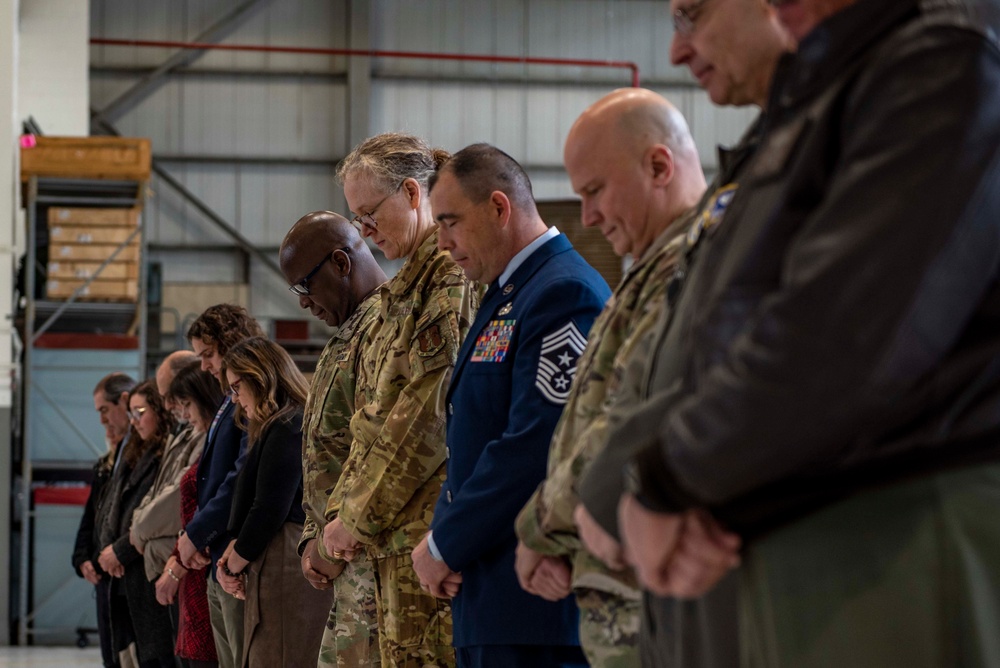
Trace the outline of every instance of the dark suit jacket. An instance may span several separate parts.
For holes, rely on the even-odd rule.
[[[215,430],[208,435],[198,469],[197,485],[198,510],[184,529],[196,547],[202,549],[209,547],[212,562],[211,566],[213,578],[218,559],[222,556],[229,539],[227,531],[236,476],[245,458],[246,434],[235,424],[235,404],[227,399]]]
[[[114,457],[105,454],[94,466],[90,493],[84,509],[77,535],[72,556],[72,564],[78,576],[82,577],[81,567],[84,562],[91,561],[97,572],[105,576],[97,561],[102,546],[98,544],[98,537],[97,533],[99,524],[98,513],[110,482]]]
[[[550,440],[565,403],[577,359],[585,345],[585,337],[611,292],[605,282],[576,252],[564,235],[548,240],[519,267],[505,285],[490,287],[461,350],[448,395],[448,475],[431,522],[435,542],[449,567],[463,574],[462,588],[453,603],[455,646],[497,644],[578,645],[578,612],[572,596],[553,604],[521,590],[514,571],[515,517],[545,475]]]
[[[120,536],[112,543],[115,554],[125,568],[125,576],[114,583],[113,590],[123,589],[127,600],[129,613],[136,636],[137,649],[141,661],[171,656],[173,652],[171,622],[166,608],[156,602],[154,583],[147,579],[142,556],[130,542],[129,535],[133,513],[152,486],[160,466],[160,456],[149,450],[121,478],[121,485],[111,488],[110,493],[117,493],[120,502],[117,529]],[[120,466],[124,468],[126,464],[122,462]]]

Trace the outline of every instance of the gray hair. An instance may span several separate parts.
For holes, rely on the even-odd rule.
[[[362,142],[338,165],[336,177],[341,186],[349,175],[363,171],[381,191],[388,192],[399,187],[406,178],[415,179],[425,191],[431,175],[445,162],[450,158],[450,154],[442,149],[432,149],[423,139],[409,134],[391,132],[377,135]]]
[[[113,372],[102,378],[95,387],[93,394],[103,392],[105,400],[117,406],[121,393],[131,393],[136,386],[137,382],[131,377],[126,374],[119,372]]]

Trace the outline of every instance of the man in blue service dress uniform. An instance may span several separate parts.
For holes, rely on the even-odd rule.
[[[519,587],[514,568],[514,519],[545,475],[549,443],[564,404],[590,327],[611,293],[606,283],[555,228],[547,228],[537,212],[528,177],[514,159],[492,146],[478,143],[455,154],[431,180],[430,202],[440,232],[439,247],[448,251],[470,278],[489,285],[478,314],[460,351],[448,395],[448,476],[435,510],[430,532],[413,553],[414,566],[423,586],[436,596],[453,595],[454,639],[459,667],[530,667],[587,666],[578,640],[578,611],[572,597],[553,603],[527,593]],[[545,565],[569,582],[569,569],[565,562],[552,557]]]

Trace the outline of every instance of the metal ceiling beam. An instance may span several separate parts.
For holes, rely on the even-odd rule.
[[[168,77],[190,77],[245,79],[317,79],[334,83],[346,83],[347,79],[346,71],[312,70],[306,69],[266,69],[242,67],[177,67],[164,75]],[[150,66],[92,64],[89,69],[92,75],[132,77],[149,75],[155,68]]]
[[[185,48],[193,50],[218,50],[334,56],[344,56],[367,59],[372,58],[396,58],[486,63],[502,63],[518,65],[535,65],[598,68],[627,69],[631,72],[631,85],[637,88],[640,84],[639,65],[633,61],[619,60],[577,59],[486,54],[452,53],[342,48],[309,47],[253,44],[217,44],[163,40],[150,40],[103,38],[90,38],[90,44],[129,47]],[[355,12],[352,3],[352,14],[359,14],[368,6],[366,0],[351,0],[357,4],[359,11]]]
[[[250,165],[282,165],[316,167],[334,167],[341,161],[343,157],[315,157],[248,155],[204,154],[157,154],[156,160],[161,163],[227,164]]]
[[[160,163],[180,163],[203,164],[232,165],[261,165],[313,167],[335,167],[343,160],[343,156],[317,157],[242,155],[212,154],[157,154],[155,160]],[[560,163],[536,163],[526,162],[521,165],[527,172],[565,172],[565,167]]]
[[[245,237],[232,225],[166,170],[154,156],[152,160],[152,171],[164,182],[184,198],[213,223],[240,248],[247,258],[251,256],[255,257],[266,267],[274,272],[284,282],[285,278],[274,258],[261,251]],[[105,121],[98,121],[95,125],[105,133],[114,136],[120,136],[118,130],[112,125]]]
[[[563,87],[603,89],[621,87],[621,80],[613,77],[588,78],[584,79],[552,76],[517,75],[498,73],[488,75],[455,73],[439,73],[431,74],[398,70],[376,66],[370,72],[371,81],[454,83],[528,87]],[[235,67],[227,68],[211,67],[185,67],[172,70],[167,76],[186,77],[210,77],[259,79],[313,79],[335,83],[348,83],[348,70],[268,69]],[[643,78],[643,87],[654,89],[670,89],[701,90],[697,82],[688,74],[680,72],[677,77],[659,79]],[[92,75],[135,77],[149,73],[154,69],[148,66],[91,64],[90,71]]]
[[[104,121],[112,123],[135,106],[162,85],[165,75],[176,68],[188,65],[201,57],[207,50],[181,49],[102,109],[96,113],[92,122],[97,123]],[[270,0],[247,0],[197,36],[193,41],[204,43],[211,43],[223,38],[233,30],[254,11]]]

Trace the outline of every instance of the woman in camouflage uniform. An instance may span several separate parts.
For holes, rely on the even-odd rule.
[[[356,392],[357,411],[351,421],[352,449],[326,512],[330,523],[323,532],[326,549],[334,557],[352,560],[363,551],[372,562],[376,586],[380,647],[383,666],[453,666],[455,661],[451,641],[451,610],[448,601],[436,599],[423,591],[413,570],[411,552],[426,533],[445,473],[446,393],[459,348],[475,315],[481,293],[446,252],[437,249],[438,237],[427,196],[429,176],[450,156],[409,135],[389,133],[370,138],[355,148],[337,170],[357,226],[390,260],[405,259],[397,275],[381,288],[381,306],[369,346],[363,351]]]

